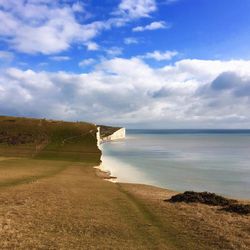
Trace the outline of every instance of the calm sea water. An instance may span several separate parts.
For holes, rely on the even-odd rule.
[[[191,190],[200,191],[208,191],[239,198],[250,198],[250,130],[146,130],[128,130],[126,140],[111,142],[102,144],[103,155],[102,159],[104,168],[111,171],[112,175],[117,176],[119,182],[125,182],[149,184],[179,191]]]

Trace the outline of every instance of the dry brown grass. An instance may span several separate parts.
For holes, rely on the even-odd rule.
[[[136,205],[133,200],[128,199],[127,195],[120,191],[118,187],[111,183],[102,180],[96,176],[92,167],[79,163],[68,163],[68,167],[57,175],[42,179],[26,184],[6,187],[0,189],[0,245],[5,249],[107,249],[146,249],[164,249],[167,245],[171,246],[161,235],[156,227],[150,227],[147,220]],[[45,164],[49,164],[46,160]]]
[[[159,218],[162,225],[172,232],[178,232],[180,238],[186,239],[187,249],[250,249],[250,216],[244,216],[223,211],[218,210],[218,207],[201,204],[193,204],[164,202],[164,199],[169,199],[171,196],[176,194],[176,192],[145,185],[125,184],[121,184],[122,188],[139,200],[153,213]],[[249,201],[243,201],[241,202],[249,203]]]
[[[172,195],[171,191],[143,185],[121,184],[115,184],[105,181],[98,177],[92,166],[84,163],[34,160],[26,159],[2,159],[0,163],[0,182],[9,184],[0,186],[0,249],[144,249],[247,249],[249,242],[249,217],[240,216],[216,210],[211,207],[204,205],[171,204],[162,201]],[[6,172],[8,165],[10,171]]]

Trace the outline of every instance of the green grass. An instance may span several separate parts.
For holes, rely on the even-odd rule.
[[[41,119],[21,118],[0,116],[0,156],[30,157],[40,159],[58,160],[79,161],[98,163],[100,162],[100,157],[101,153],[97,146],[96,135],[97,129],[95,125],[93,124],[82,122],[72,122],[56,121]]]
[[[69,166],[69,162],[59,161],[39,160],[33,159],[19,158],[13,159],[11,158],[0,161],[0,187],[7,187],[31,183],[40,179],[53,176],[59,173],[65,169]]]

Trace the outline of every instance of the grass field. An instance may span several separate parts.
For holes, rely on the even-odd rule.
[[[171,197],[175,192],[150,186],[131,184],[111,183],[102,179],[100,170],[92,168],[100,162],[100,153],[96,145],[96,140],[91,131],[96,131],[94,125],[83,123],[71,123],[44,121],[41,127],[37,128],[39,120],[24,120],[17,121],[14,126],[7,126],[4,124],[15,124],[11,121],[0,121],[0,131],[8,130],[8,139],[3,132],[0,154],[0,249],[124,249],[249,249],[250,243],[250,221],[249,216],[242,216],[221,211],[214,207],[200,204],[173,204],[163,201]],[[27,138],[18,135],[23,131]],[[38,141],[42,146],[37,149]],[[24,126],[27,121],[30,125]],[[10,118],[0,118],[10,120]],[[11,143],[13,138],[15,143]]]

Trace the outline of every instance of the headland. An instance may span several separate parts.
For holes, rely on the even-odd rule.
[[[12,117],[0,117],[0,241],[1,249],[248,249],[250,244],[249,230],[250,226],[249,216],[224,211],[216,206],[197,203],[173,203],[165,201],[171,198],[176,192],[151,186],[136,184],[114,183],[103,181],[100,177],[100,170],[92,168],[99,165],[101,153],[97,146],[97,138],[98,128],[93,124],[80,122],[76,123],[38,119],[32,119]]]

